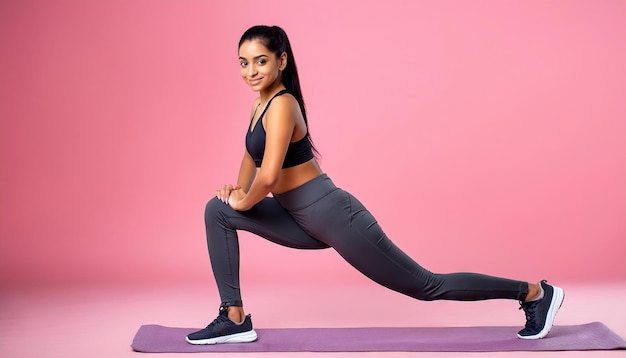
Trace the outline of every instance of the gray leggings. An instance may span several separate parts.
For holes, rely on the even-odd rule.
[[[397,247],[384,233],[375,219],[357,199],[347,192],[336,187],[327,175],[323,174],[297,188],[282,194],[265,198],[250,210],[239,212],[215,198],[208,202],[205,212],[206,234],[211,263],[223,306],[242,306],[239,278],[239,266],[240,260],[237,230],[248,231],[280,245],[301,249],[323,249],[332,247],[350,264],[372,280],[390,289],[421,300],[464,300],[469,301],[501,298],[523,300],[528,292],[527,282],[519,281],[472,273],[435,274],[423,268]]]

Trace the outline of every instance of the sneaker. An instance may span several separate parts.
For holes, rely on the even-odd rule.
[[[526,318],[526,327],[518,332],[518,337],[522,339],[539,339],[545,337],[551,329],[557,312],[561,306],[564,299],[564,291],[559,287],[548,285],[544,279],[540,284],[544,291],[544,297],[536,301],[520,302],[520,309],[524,310]]]
[[[257,335],[253,329],[250,314],[246,315],[244,321],[240,324],[235,323],[228,317],[227,310],[221,306],[218,317],[210,324],[205,328],[199,331],[190,334],[186,337],[186,341],[191,344],[208,344],[231,343],[244,343],[256,341]]]

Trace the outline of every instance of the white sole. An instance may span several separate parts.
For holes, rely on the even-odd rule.
[[[543,329],[538,333],[534,335],[530,336],[522,336],[518,334],[518,338],[531,340],[544,338],[550,331],[553,325],[556,314],[560,308],[564,299],[564,291],[560,288],[552,285],[553,289],[553,294],[549,310],[548,310],[545,324]]]
[[[186,336],[186,341],[191,344],[199,345],[229,343],[246,343],[256,341],[257,335],[254,330],[250,330],[250,331],[223,336],[212,338],[200,340],[191,340]]]

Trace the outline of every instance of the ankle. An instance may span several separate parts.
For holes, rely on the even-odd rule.
[[[526,302],[538,300],[542,298],[543,296],[543,290],[539,284],[529,283],[528,284],[528,293],[524,301]]]
[[[229,306],[228,309],[228,315],[229,319],[238,324],[243,322],[245,317],[243,307],[233,306]]]

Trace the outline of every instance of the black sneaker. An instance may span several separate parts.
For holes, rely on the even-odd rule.
[[[549,332],[552,327],[556,314],[562,304],[564,297],[564,291],[559,287],[548,285],[544,279],[540,284],[544,291],[544,298],[535,301],[525,302],[520,302],[520,309],[524,310],[526,317],[526,327],[518,332],[518,337],[522,339],[539,339],[545,337]]]
[[[250,315],[247,314],[242,324],[238,324],[229,319],[226,309],[220,307],[220,312],[217,318],[205,328],[199,331],[189,334],[186,338],[186,342],[193,344],[208,344],[231,343],[243,343],[256,341],[257,335],[253,329]]]

